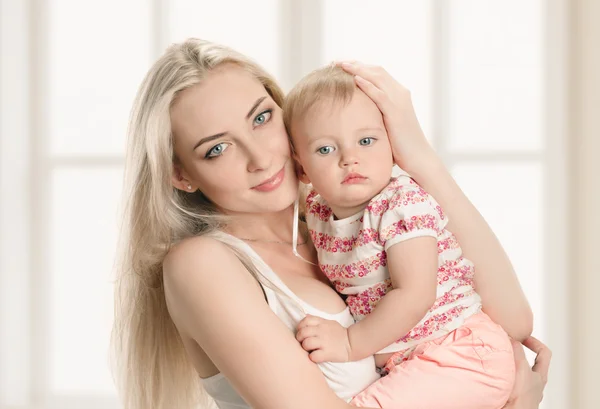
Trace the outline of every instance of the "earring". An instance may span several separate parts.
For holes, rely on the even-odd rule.
[[[187,187],[188,190],[192,190],[192,188],[191,184],[188,184]]]

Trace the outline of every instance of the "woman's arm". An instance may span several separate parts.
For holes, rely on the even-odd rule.
[[[165,288],[170,313],[181,332],[194,339],[250,406],[259,409],[351,408],[352,406],[339,399],[328,386],[323,375],[315,364],[311,362],[290,331],[270,309],[258,284],[230,249],[220,242],[209,238],[198,237],[182,242],[169,253],[164,264]]]
[[[466,258],[470,259],[475,264],[475,286],[482,299],[484,310],[496,322],[501,325],[514,340],[523,341],[531,335],[533,326],[533,314],[520,285],[510,260],[490,227],[482,216],[465,195],[440,160],[432,159],[429,167],[419,166],[412,169],[406,169],[440,204],[449,217],[448,229],[457,237]]]
[[[501,245],[485,220],[462,191],[424,136],[414,111],[410,93],[381,68],[369,66],[358,63],[343,63],[342,67],[348,72],[355,75],[357,84],[378,106],[382,113],[396,163],[414,177],[420,185],[440,203],[450,220],[449,227],[459,241],[466,257],[473,261],[476,267],[476,288],[482,298],[484,308],[489,316],[504,328],[512,338],[522,341],[532,333],[533,321],[532,312],[521,288],[511,263]]]

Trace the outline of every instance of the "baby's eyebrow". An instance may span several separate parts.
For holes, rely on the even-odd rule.
[[[318,136],[305,135],[308,146],[311,146],[316,143],[321,141],[323,139],[335,139],[337,135],[327,134],[316,135]],[[365,126],[367,127],[362,127],[355,130],[355,133],[375,132],[379,133],[383,133],[385,132],[383,128],[379,126]]]
[[[323,135],[312,136],[308,135],[306,137],[307,142],[309,146],[311,146],[316,143],[320,143],[323,139],[335,139],[334,135],[327,134],[323,134]]]
[[[364,127],[357,129],[357,132],[374,132],[372,131],[379,132],[384,132],[384,131],[381,127],[377,126],[374,127],[370,126],[368,127]]]

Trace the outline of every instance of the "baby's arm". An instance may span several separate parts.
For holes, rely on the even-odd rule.
[[[373,312],[356,324],[349,327],[348,334],[350,349],[350,360],[359,360],[375,353],[393,343],[408,333],[425,315],[434,303],[436,299],[438,261],[437,240],[432,237],[416,237],[393,245],[387,251],[388,267],[393,287],[377,305]]]
[[[425,315],[436,299],[437,261],[437,243],[434,237],[417,237],[393,245],[387,250],[388,267],[394,288],[386,294],[373,311],[362,320],[346,329],[337,322],[309,315],[299,323],[296,337],[306,351],[310,352],[310,359],[314,362],[343,362],[360,360],[376,353],[399,339],[410,331]]]
[[[170,313],[180,332],[196,342],[251,407],[261,409],[295,409],[318,408],[350,409],[350,405],[338,398],[328,386],[323,375],[315,364],[308,359],[290,331],[270,309],[258,284],[233,253],[225,245],[210,238],[198,237],[183,242],[171,251],[164,264],[165,290]]]

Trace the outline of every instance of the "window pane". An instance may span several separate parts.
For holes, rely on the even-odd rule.
[[[47,42],[48,68],[45,74],[48,95],[47,108],[49,126],[48,133],[51,153],[58,155],[87,154],[122,154],[124,150],[127,121],[136,90],[148,68],[151,41],[149,0],[133,0],[129,1],[111,0],[89,2],[76,0],[49,0],[47,7],[49,28]]]
[[[329,0],[323,2],[324,12],[323,20],[322,64],[344,59],[357,60],[371,64],[381,65],[400,82],[411,90],[416,110],[426,135],[431,135],[432,122],[433,74],[433,1],[417,1],[407,0],[389,1],[379,0],[367,2],[355,0]]]
[[[544,292],[543,279],[543,249],[545,229],[543,223],[545,211],[543,197],[543,175],[542,166],[537,163],[524,164],[514,163],[497,164],[483,163],[467,163],[454,166],[452,173],[469,198],[489,223],[509,255],[535,315],[535,333],[543,337],[543,324],[545,320],[543,312]]]
[[[448,3],[450,32],[447,41],[449,48],[449,100],[447,104],[449,115],[448,144],[450,149],[460,151],[495,150],[534,150],[542,148],[542,87],[544,79],[543,64],[543,23],[545,9],[541,0],[511,0],[503,1],[455,0]]]
[[[82,393],[110,393],[113,389],[113,383],[108,370],[108,351],[113,312],[113,266],[115,259],[117,228],[117,212],[121,191],[122,170],[118,168],[79,169],[74,168],[54,170],[52,177],[50,229],[48,242],[50,258],[49,337],[50,388],[53,393],[69,394]]]
[[[244,53],[255,60],[276,78],[280,77],[280,17],[279,0],[222,0],[218,1],[196,0],[174,0],[165,3],[168,8],[168,43],[179,42],[189,37],[194,37],[214,41],[233,48],[240,52]]]

